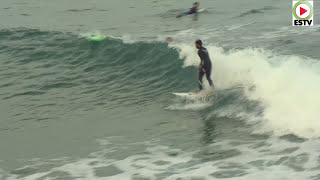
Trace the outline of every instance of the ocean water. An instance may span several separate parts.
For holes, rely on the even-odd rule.
[[[189,9],[194,1],[148,0],[133,1],[129,0],[97,0],[87,1],[81,0],[57,1],[41,0],[0,0],[0,179],[9,180],[88,180],[203,180],[218,179],[235,180],[308,180],[320,180],[320,30],[320,1],[314,1],[314,27],[292,27],[292,2],[271,0],[261,1],[247,0],[243,1],[203,0],[199,5],[206,10],[198,15],[176,19],[175,15]],[[197,90],[197,66],[200,61],[193,43],[197,39],[202,39],[211,57],[213,65],[212,78],[215,84],[214,96],[197,99],[184,99],[174,96],[171,92],[185,92]],[[89,41],[86,37],[97,34],[107,36],[106,40],[99,42]],[[172,37],[173,41],[168,44],[165,37]]]

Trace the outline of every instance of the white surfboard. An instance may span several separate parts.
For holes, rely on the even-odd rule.
[[[202,97],[211,96],[213,93],[212,89],[211,91],[207,91],[193,92],[187,92],[177,93],[173,93],[174,95],[186,98],[195,98]]]
[[[204,8],[197,10],[198,13],[202,12],[206,9]]]
[[[172,93],[175,95],[183,97],[192,96],[196,95],[196,93],[194,92],[188,92],[184,93]]]

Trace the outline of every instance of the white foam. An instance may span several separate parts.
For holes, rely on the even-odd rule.
[[[245,89],[246,95],[250,100],[259,100],[264,107],[263,122],[260,118],[256,119],[263,125],[261,129],[257,129],[257,132],[272,132],[276,135],[282,135],[292,133],[305,138],[316,138],[320,137],[320,78],[320,74],[318,68],[320,64],[317,60],[313,60],[305,57],[276,55],[270,52],[259,49],[233,50],[226,52],[221,48],[208,44],[207,48],[213,62],[213,69],[212,78],[215,83],[215,87],[219,89],[225,89],[237,86],[241,86]],[[184,66],[197,66],[200,60],[193,46],[184,44],[174,45],[180,51],[180,58],[184,59]]]
[[[25,180],[38,179],[55,179],[48,174],[55,172],[63,172],[68,174],[75,179],[83,179],[96,180],[131,179],[134,177],[144,177],[152,180],[161,179],[167,180],[200,178],[201,179],[217,179],[217,175],[222,175],[228,180],[238,179],[242,180],[254,180],[259,179],[263,180],[276,179],[309,179],[314,176],[318,175],[319,160],[318,155],[319,140],[312,140],[296,143],[276,138],[270,138],[267,140],[254,140],[242,141],[226,140],[215,143],[209,146],[198,148],[194,151],[175,149],[165,146],[158,145],[153,142],[146,142],[120,145],[116,147],[110,143],[102,146],[101,150],[90,155],[86,158],[75,160],[70,160],[62,165],[51,168],[50,160],[43,160],[43,165],[50,164],[48,171],[36,173],[19,178],[17,175],[10,175],[8,179],[20,179]],[[96,175],[97,168],[104,168],[111,165],[120,171],[114,175],[102,177]],[[118,153],[128,153],[126,157],[117,159],[113,158],[109,148],[118,149]],[[133,146],[146,147],[139,153],[133,152],[133,154],[127,152],[121,152]],[[237,151],[235,155],[228,156],[228,151]],[[239,172],[237,176],[231,174]],[[37,167],[32,168],[37,170]]]
[[[129,44],[133,44],[134,43],[139,42],[139,40],[131,35],[129,34],[127,34],[123,35],[117,38],[123,41],[123,43]]]

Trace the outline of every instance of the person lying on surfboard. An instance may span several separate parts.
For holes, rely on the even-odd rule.
[[[180,17],[193,14],[197,13],[197,10],[199,6],[199,2],[195,2],[193,5],[193,7],[187,12],[177,15],[176,18],[180,18]]]
[[[213,87],[213,83],[210,76],[211,76],[211,69],[212,65],[208,52],[206,48],[202,46],[202,42],[201,40],[197,40],[196,42],[195,40],[195,45],[198,50],[198,54],[200,58],[201,61],[199,66],[198,69],[199,70],[198,83],[200,91],[203,89],[202,79],[203,79],[204,74],[205,74],[210,86]]]

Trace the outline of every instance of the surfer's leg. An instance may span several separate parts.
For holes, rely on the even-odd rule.
[[[202,81],[204,74],[204,72],[199,72],[198,78],[198,82],[199,88],[201,91],[203,89],[202,85]]]
[[[210,86],[213,87],[213,83],[210,76],[211,76],[211,70],[210,68],[207,72],[206,70],[206,77],[208,81]]]

